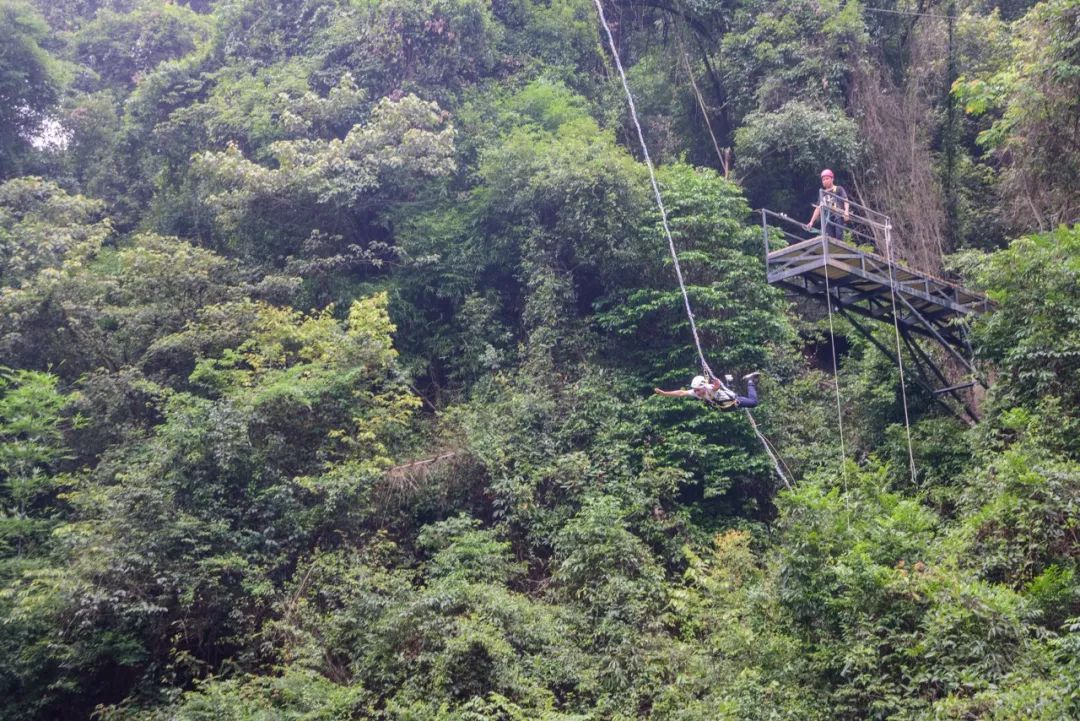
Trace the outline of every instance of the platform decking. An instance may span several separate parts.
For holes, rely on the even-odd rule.
[[[896,320],[903,330],[935,339],[956,351],[969,350],[962,327],[955,321],[990,310],[990,302],[985,296],[931,275],[914,270],[896,262],[891,263],[882,256],[833,239],[813,238],[767,253],[767,280],[803,295],[825,298],[826,279],[834,308],[893,324],[893,297],[895,293],[897,315]]]

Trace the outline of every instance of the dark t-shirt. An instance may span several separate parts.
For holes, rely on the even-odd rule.
[[[845,190],[842,186],[834,185],[831,191],[825,191],[823,198],[824,209],[829,212],[828,221],[834,223],[843,223],[843,211],[844,203],[848,200],[848,196]]]

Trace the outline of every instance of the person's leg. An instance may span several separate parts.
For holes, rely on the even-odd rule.
[[[842,241],[844,233],[844,224],[835,220],[831,220],[826,226],[826,236]]]
[[[747,392],[746,396],[738,396],[737,398],[739,407],[746,408],[756,407],[758,403],[758,398],[754,381],[755,380],[751,379],[747,382]]]

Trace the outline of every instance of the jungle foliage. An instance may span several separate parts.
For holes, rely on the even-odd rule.
[[[1080,274],[1077,11],[1073,1],[863,3],[843,0],[687,0],[606,4],[642,118],[704,349],[717,372],[763,371],[755,420],[780,451],[781,480],[745,416],[651,393],[686,384],[699,362],[645,166],[589,0],[0,0],[0,720],[371,721],[1062,720],[1080,717]],[[901,219],[900,250],[986,293],[996,308],[966,329],[989,385],[977,424],[964,425],[909,382],[911,473],[901,378],[870,341],[765,283],[757,206],[807,217],[825,165],[852,194]]]

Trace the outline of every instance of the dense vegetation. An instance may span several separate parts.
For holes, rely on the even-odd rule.
[[[605,5],[633,86],[712,368],[764,372],[757,419],[790,467],[791,489],[778,479],[745,417],[650,393],[686,383],[697,360],[644,167],[590,0],[0,0],[0,719],[514,721],[781,719],[1078,719],[1080,708],[1080,8],[1073,0],[923,2],[812,0],[616,0]],[[893,215],[903,258],[987,292],[998,306],[969,329],[982,371],[993,381],[970,427],[909,386],[915,476],[909,472],[900,378],[891,362],[839,320],[836,385],[822,308],[793,302],[763,280],[761,235],[749,208],[765,205],[806,220],[824,166],[859,199]],[[846,432],[841,458],[836,389]]]

